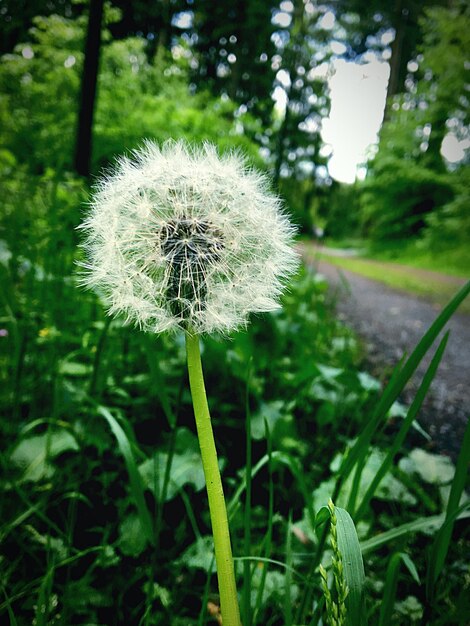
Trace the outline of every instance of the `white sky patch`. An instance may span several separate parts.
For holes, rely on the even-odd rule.
[[[334,27],[336,20],[334,13],[332,11],[328,11],[319,19],[318,23],[318,27],[325,30],[330,30]]]
[[[27,59],[31,59],[34,57],[34,53],[33,49],[29,46],[25,46],[22,50],[22,54],[23,58]]]
[[[191,27],[193,22],[194,15],[192,11],[184,11],[174,15],[172,19],[172,25],[178,28],[183,29],[187,29]]]
[[[273,16],[272,21],[273,24],[280,27],[287,28],[290,24],[292,20],[292,16],[291,14],[284,11],[279,11]]]
[[[330,116],[323,121],[322,137],[332,148],[332,156],[328,165],[330,175],[338,181],[352,183],[358,173],[358,166],[366,160],[367,150],[370,145],[376,143],[383,117],[389,71],[389,65],[376,59],[362,65],[342,60],[334,61],[335,72],[329,81],[331,102]]]
[[[459,140],[455,134],[449,132],[445,137],[442,143],[441,153],[449,163],[454,164],[461,162],[465,157],[467,152],[470,148],[470,139]]]

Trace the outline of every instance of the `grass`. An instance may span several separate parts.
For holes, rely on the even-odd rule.
[[[363,239],[355,238],[329,239],[321,242],[330,248],[345,249],[353,249],[358,250],[360,258],[372,259],[378,261],[390,262],[415,268],[437,272],[450,276],[465,278],[470,277],[470,253],[468,244],[453,241],[446,245],[442,243],[438,246],[433,246],[424,240],[400,240],[389,242],[374,243]]]
[[[470,252],[468,244],[460,242],[452,241],[446,245],[442,243],[438,246],[434,246],[425,241],[419,240],[407,240],[390,243],[383,243],[379,245],[369,247],[368,257],[378,260],[388,261],[413,267],[442,273],[447,275],[465,278],[470,277]]]

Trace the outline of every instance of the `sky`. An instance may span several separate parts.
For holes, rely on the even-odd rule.
[[[368,63],[358,64],[337,59],[334,63],[335,72],[329,80],[331,104],[330,116],[323,121],[322,137],[330,147],[332,154],[328,166],[329,174],[339,182],[353,183],[356,178],[363,179],[367,171],[363,165],[372,146],[376,145],[383,118],[389,74],[389,66],[387,62],[373,57]],[[465,152],[470,149],[470,138],[459,140],[451,130],[444,139],[441,152],[450,165],[458,163],[465,158]]]
[[[330,116],[323,121],[322,135],[325,142],[331,146],[332,154],[328,166],[330,175],[340,182],[353,183],[356,177],[363,178],[366,170],[361,166],[366,160],[368,147],[376,143],[383,117],[389,73],[389,63],[376,59],[361,65],[337,59],[334,63],[335,72],[329,80],[331,104]]]

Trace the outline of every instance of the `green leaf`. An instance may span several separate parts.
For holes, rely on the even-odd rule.
[[[364,584],[365,586],[365,575],[361,549],[353,520],[346,510],[335,506],[335,512],[337,520],[337,524],[338,546],[342,556],[343,568],[345,580],[348,587],[348,594],[346,599],[347,615],[347,624],[353,626],[365,626],[367,622],[365,607]]]
[[[392,624],[392,618],[395,604],[400,562],[403,562],[417,584],[420,584],[419,576],[415,566],[408,554],[399,552],[394,554],[391,558],[387,569],[384,587],[384,594],[380,608],[379,626],[388,626]]]
[[[179,563],[184,565],[189,568],[203,569],[205,571],[215,572],[214,546],[212,536],[204,536],[197,539],[197,541],[187,548],[178,560]]]
[[[459,503],[465,487],[470,459],[470,419],[467,424],[462,445],[457,462],[454,478],[452,484],[446,511],[445,522],[436,537],[432,547],[427,574],[426,587],[427,598],[430,599],[433,595],[434,587],[442,571],[447,554],[452,535],[455,520],[459,511],[470,504],[469,502],[465,503],[459,510]]]
[[[403,484],[403,483],[390,473],[384,475],[384,478],[380,482],[375,491],[375,497],[382,500],[406,502],[411,505],[416,504],[416,499]],[[386,454],[376,448],[372,448],[371,450],[360,477],[360,482],[357,488],[358,498],[364,498],[370,486],[374,481],[386,458]],[[327,501],[334,488],[335,482],[335,478],[331,477],[319,485],[312,494],[313,505],[316,510]],[[342,486],[336,500],[339,506],[345,507],[349,499],[351,491],[353,487],[353,475],[350,475]],[[333,460],[330,467],[333,473],[336,472],[342,461],[342,455],[338,453]]]
[[[146,539],[154,546],[154,534],[152,521],[145,502],[144,492],[141,479],[137,469],[130,441],[126,433],[119,423],[105,406],[97,406],[98,412],[108,423],[118,443],[120,451],[124,458],[130,481],[131,494],[135,503]]]
[[[260,440],[264,438],[265,434],[265,419],[269,426],[270,432],[274,432],[273,431],[277,422],[285,417],[287,411],[284,402],[280,400],[276,400],[268,403],[262,403],[259,410],[251,419],[251,432],[253,439]]]
[[[414,420],[420,409],[435,375],[447,343],[449,333],[447,332],[443,338],[425,374],[411,406],[408,411],[407,415],[392,443],[381,465],[373,477],[356,512],[355,517],[356,521],[362,517],[365,513],[368,505],[390,468],[396,455],[399,451]]]
[[[333,496],[333,500],[337,497],[341,484],[350,474],[355,465],[359,464],[359,470],[367,454],[370,442],[376,430],[403,389],[408,382],[429,349],[454,312],[470,292],[470,280],[452,299],[442,311],[424,335],[410,356],[401,368],[396,370],[376,407],[371,418],[352,449],[344,459],[339,474],[339,478]]]
[[[133,513],[127,516],[120,525],[119,532],[119,548],[124,555],[137,557],[142,553],[146,546],[146,539],[139,516]]]
[[[366,391],[379,391],[381,387],[380,382],[376,378],[365,372],[360,372],[357,374],[361,387]]]
[[[188,451],[181,454],[175,453],[172,459],[170,476],[166,492],[166,501],[173,499],[185,484],[191,484],[196,491],[201,491],[205,486],[205,479],[200,454],[194,452]],[[166,465],[169,461],[169,457],[167,453],[158,452],[151,458],[140,464],[138,470],[143,481],[146,487],[152,491],[158,500],[162,492]],[[223,464],[219,461],[219,467]]]
[[[61,430],[28,438],[21,441],[12,454],[10,458],[11,462],[22,467],[23,471],[22,481],[29,481],[36,482],[42,479],[51,477],[56,469],[47,461],[67,451],[75,451],[79,449],[77,442],[71,433],[65,430]]]
[[[450,483],[454,477],[455,469],[450,459],[441,455],[431,453],[419,448],[415,448],[407,456],[400,460],[399,468],[408,473],[416,473],[426,482],[430,484],[443,485]]]
[[[436,531],[440,528],[445,520],[445,514],[422,517],[394,528],[390,530],[375,536],[370,539],[361,542],[361,549],[363,554],[373,551],[392,541],[403,537],[409,534],[417,532],[432,533]],[[470,511],[465,511],[463,508],[454,519],[459,519],[470,518]]]
[[[59,366],[58,373],[65,376],[76,377],[85,377],[89,375],[90,371],[90,366],[86,364],[78,362],[68,361],[62,361]]]
[[[378,626],[390,626],[392,618],[393,609],[395,601],[398,582],[398,578],[401,555],[399,552],[392,555],[387,568],[384,587],[384,593],[380,608],[380,613]]]
[[[404,553],[401,553],[401,557],[403,562],[404,563],[415,582],[419,585],[420,583],[420,578],[416,567],[414,563],[408,554]]]

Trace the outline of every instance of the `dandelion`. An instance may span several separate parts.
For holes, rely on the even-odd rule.
[[[220,610],[224,626],[240,626],[240,619],[227,515],[201,364],[199,335],[216,332],[227,333],[246,324],[249,314],[276,309],[285,280],[297,267],[297,256],[292,247],[294,230],[282,210],[278,198],[269,191],[267,178],[247,167],[243,158],[237,154],[221,156],[210,143],[197,150],[182,142],[168,142],[161,148],[148,141],[143,149],[134,153],[134,160],[122,158],[113,172],[99,183],[87,218],[81,227],[86,233],[84,245],[87,260],[83,263],[82,284],[95,289],[103,298],[111,315],[120,314],[144,330],[157,333],[179,329],[185,331],[189,379],[208,497],[213,534],[220,598]]]
[[[279,199],[269,191],[266,177],[248,168],[238,153],[220,157],[214,145],[206,144],[200,149],[190,148],[185,142],[168,142],[161,148],[148,141],[143,149],[134,153],[135,159],[121,158],[113,174],[99,182],[89,215],[81,227],[86,233],[83,284],[93,288],[104,298],[110,314],[123,314],[126,320],[145,330],[157,333],[177,329],[190,330],[196,334],[219,332],[226,333],[246,324],[249,313],[269,311],[278,307],[278,299],[284,280],[296,267],[297,259],[292,247],[293,228],[281,209]]]

